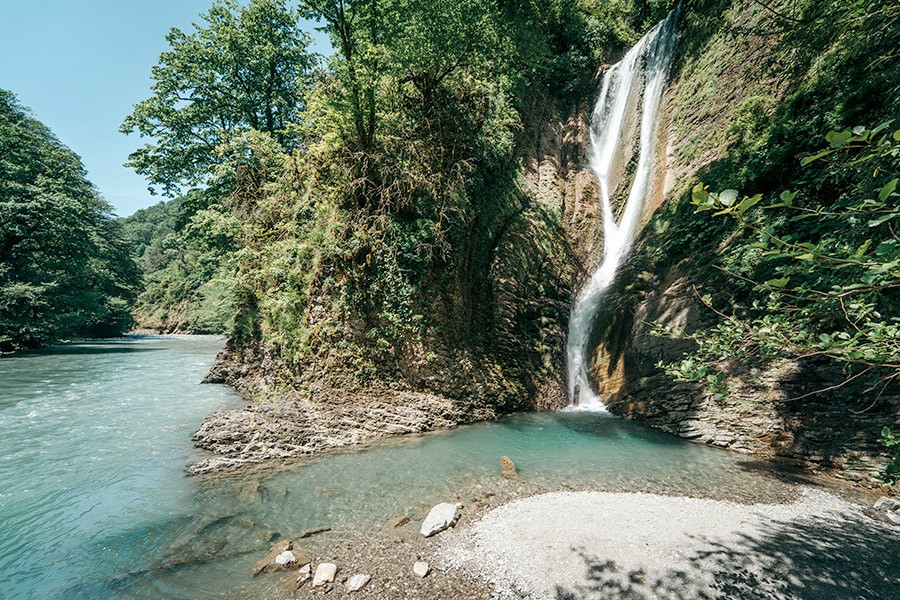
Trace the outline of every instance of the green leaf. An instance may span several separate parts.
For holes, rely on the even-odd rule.
[[[832,149],[827,149],[829,150],[824,150],[812,155],[802,158],[800,162],[801,166],[805,166],[809,164],[814,161],[829,155],[835,151]]]
[[[778,278],[769,280],[765,282],[765,285],[772,288],[783,289],[787,284],[790,278],[786,277],[784,278]]]
[[[797,260],[810,261],[815,259],[815,255],[811,253],[803,253],[805,254],[798,255],[796,258]]]
[[[760,202],[762,198],[762,194],[757,194],[751,197],[745,197],[736,209],[738,213],[743,213],[753,206]]]
[[[861,259],[865,254],[872,242],[872,239],[867,239],[856,251],[853,255],[853,258],[857,260]]]
[[[877,218],[872,220],[868,221],[868,227],[876,227],[897,216],[897,213],[888,213]]]
[[[720,203],[725,206],[728,207],[732,206],[739,194],[737,190],[731,189],[727,189],[719,193],[718,198]]]
[[[853,136],[852,132],[848,131],[844,131],[839,133],[831,131],[826,137],[826,139],[830,144],[833,149],[841,148],[849,142]]]
[[[900,179],[896,178],[886,184],[881,190],[879,194],[879,199],[881,202],[885,202],[889,196],[893,193],[897,186]]]

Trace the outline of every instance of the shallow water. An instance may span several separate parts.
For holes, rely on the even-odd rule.
[[[537,413],[427,435],[391,440],[364,451],[337,453],[273,470],[220,478],[187,478],[181,468],[194,454],[189,437],[205,415],[238,401],[228,387],[198,385],[222,343],[214,338],[162,337],[88,343],[0,360],[0,598],[211,597],[250,585],[250,569],[274,540],[320,525],[359,531],[400,515],[420,516],[430,505],[443,500],[461,500],[509,485],[497,475],[500,455],[512,457],[531,490],[568,488],[649,491],[744,501],[782,498],[784,485],[755,472],[739,456],[706,448],[603,414],[584,412]]]

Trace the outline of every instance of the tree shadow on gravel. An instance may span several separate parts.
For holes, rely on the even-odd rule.
[[[625,571],[612,560],[604,560],[589,554],[583,549],[573,548],[586,565],[585,581],[570,588],[556,586],[556,600],[628,599],[632,600],[669,599],[674,600],[749,599],[792,599],[815,600],[900,598],[900,530],[866,519],[839,522],[828,518],[811,517],[798,522],[772,522],[757,532],[739,534],[739,539],[727,545],[704,537],[698,538],[703,547],[684,560],[680,570],[670,570],[661,575],[645,575],[642,569]]]

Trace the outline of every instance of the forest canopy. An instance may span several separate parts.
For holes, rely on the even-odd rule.
[[[109,206],[86,178],[85,170],[78,156],[61,143],[47,127],[30,115],[11,92],[0,89],[0,267],[0,353],[44,345],[64,338],[118,335],[129,329],[132,323],[130,309],[140,284],[140,272],[133,258],[133,252]]]

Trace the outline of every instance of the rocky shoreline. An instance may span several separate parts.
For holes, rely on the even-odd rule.
[[[431,394],[408,392],[386,391],[376,397],[371,394],[330,393],[318,395],[315,399],[307,398],[288,399],[272,404],[250,405],[243,408],[220,411],[206,418],[192,439],[196,446],[216,455],[187,465],[186,472],[193,475],[214,473],[275,460],[295,458],[344,447],[362,444],[378,438],[450,428],[461,424],[494,418],[496,414],[488,408],[465,407],[454,401]]]
[[[763,589],[770,598],[833,598],[855,589],[866,597],[894,597],[900,584],[896,576],[900,554],[900,528],[870,518],[869,510],[807,485],[785,483],[757,496],[762,503],[742,503],[723,498],[690,498],[651,493],[546,490],[527,481],[498,476],[494,486],[434,508],[427,514],[403,515],[365,531],[326,529],[310,537],[281,541],[257,563],[253,586],[235,590],[228,598],[312,599],[323,595],[391,600],[530,598],[757,598]],[[436,536],[427,525],[433,520],[442,521]],[[432,519],[440,509],[454,513]],[[317,571],[325,575],[314,585]]]

